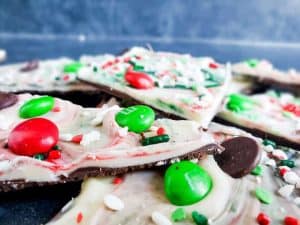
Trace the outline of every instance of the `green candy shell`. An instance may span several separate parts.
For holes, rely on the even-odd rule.
[[[137,133],[141,133],[147,130],[151,127],[153,123],[155,118],[155,114],[153,110],[149,107],[144,105],[135,105],[137,106],[133,106],[123,109],[116,114],[115,119],[115,120],[120,127],[128,127],[129,131]]]
[[[235,112],[239,112],[247,110],[251,110],[254,106],[255,103],[248,97],[244,95],[238,94],[232,94],[228,96],[228,100],[227,105],[226,105],[228,109]]]
[[[55,102],[54,98],[50,96],[44,96],[36,98],[30,100],[26,102],[20,107],[19,112],[19,116],[24,119],[29,118],[31,118],[43,115],[50,111],[54,106]]]
[[[65,65],[63,69],[64,73],[77,73],[79,69],[83,66],[80,62],[75,62],[73,63],[72,63]]]
[[[164,188],[166,196],[172,204],[180,206],[189,205],[193,204],[201,200],[206,197],[211,190],[213,185],[212,179],[208,173],[201,167],[197,164],[193,163],[189,161],[181,161],[170,166],[167,170],[164,177]]]

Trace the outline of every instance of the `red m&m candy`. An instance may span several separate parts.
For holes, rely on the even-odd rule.
[[[154,87],[154,83],[151,77],[148,75],[142,72],[132,71],[134,70],[128,69],[124,77],[127,82],[133,87],[139,89],[149,89]]]
[[[8,148],[16,154],[21,155],[32,156],[36,154],[49,152],[58,142],[59,132],[57,126],[51,121],[47,119],[41,118],[34,118],[25,121],[17,125],[11,132],[8,138]]]

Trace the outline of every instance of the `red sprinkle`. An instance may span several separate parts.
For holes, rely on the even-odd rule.
[[[136,55],[135,58],[139,60],[143,59],[142,58],[141,56]]]
[[[127,57],[122,60],[127,63],[128,62],[130,61],[130,57]]]
[[[271,220],[269,216],[264,213],[259,213],[256,219],[257,223],[261,225],[269,225],[271,222]]]
[[[123,179],[119,177],[116,177],[115,179],[114,177],[113,184],[119,185],[117,184],[121,184],[123,181]]]
[[[83,215],[80,211],[77,215],[76,221],[78,224],[81,223],[81,222],[83,218]]]
[[[297,218],[290,216],[286,216],[284,219],[284,224],[287,225],[298,225],[300,222]]]
[[[214,69],[218,68],[218,65],[214,63],[210,63],[209,66],[210,68]]]
[[[46,159],[51,160],[55,160],[61,158],[61,152],[57,150],[51,150],[48,154],[48,158]]]
[[[78,144],[82,141],[83,135],[81,134],[77,135],[76,135],[72,137],[71,141],[75,143],[79,143]]]
[[[61,110],[59,106],[55,106],[52,110],[54,112],[60,112]]]
[[[165,129],[163,127],[159,127],[161,128],[158,128],[157,133],[156,131],[157,135],[161,135],[165,134]]]
[[[63,78],[64,81],[68,81],[70,77],[68,76],[70,75],[64,75]]]
[[[282,175],[282,178],[287,171],[288,173],[288,169],[286,168],[280,168],[279,173],[281,177]]]

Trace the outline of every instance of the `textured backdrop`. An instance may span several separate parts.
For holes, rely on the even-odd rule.
[[[35,58],[53,58],[61,56],[78,57],[83,54],[118,53],[124,48],[133,46],[150,44],[155,50],[163,50],[187,53],[199,56],[207,55],[212,56],[222,62],[230,61],[234,62],[254,57],[270,59],[276,66],[284,69],[292,67],[300,70],[300,15],[300,0],[145,0],[25,0],[0,0],[0,48],[6,49],[8,53],[7,63],[28,60]]]
[[[129,38],[143,40],[151,37],[166,40],[172,40],[197,41],[197,39],[212,39],[291,42],[300,42],[300,18],[299,14],[300,6],[300,0],[172,0],[109,0],[105,1],[93,0],[80,1],[68,0],[0,0],[0,33],[4,34],[11,33],[70,35],[84,34],[92,38],[107,38],[124,39]]]

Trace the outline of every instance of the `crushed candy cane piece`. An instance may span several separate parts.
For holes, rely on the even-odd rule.
[[[165,216],[159,212],[155,211],[154,211],[151,216],[152,221],[157,225],[172,225],[171,221]]]
[[[106,207],[110,209],[115,211],[119,211],[123,209],[124,209],[124,204],[122,200],[116,196],[112,194],[109,194],[104,197],[104,203]]]

